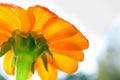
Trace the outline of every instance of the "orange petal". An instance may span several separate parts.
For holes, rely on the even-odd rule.
[[[48,73],[46,70],[41,59],[39,58],[36,62],[35,66],[37,71],[38,71],[38,73],[42,79],[43,80],[57,80],[57,69],[50,64],[48,62]]]
[[[48,41],[51,41],[61,39],[72,36],[77,33],[78,30],[71,24],[64,20],[60,18],[56,18],[58,19],[54,20],[54,22],[51,22],[53,23],[47,25],[44,29],[43,31],[42,29],[42,32],[45,37]]]
[[[0,4],[0,28],[4,29],[9,32],[10,31],[11,32],[15,30],[16,29],[18,29],[19,23],[17,20],[17,17],[15,13],[12,9],[13,8],[15,8],[15,6],[11,5],[7,6],[9,5],[4,5]]]
[[[30,79],[33,74],[31,70],[28,75],[28,79]]]
[[[74,36],[67,38],[59,40],[53,41],[49,43],[49,47],[54,48],[52,49],[63,50],[82,50],[88,48],[88,40],[82,35],[83,34],[78,31]]]
[[[54,52],[59,54],[62,55],[72,58],[78,61],[83,61],[84,57],[84,54],[82,50],[70,50],[72,51],[68,50],[63,50],[51,49],[50,47],[50,51],[54,53]]]
[[[27,11],[21,8],[17,7],[18,8],[14,8],[14,10],[19,19],[21,27],[21,30],[26,33],[29,31],[31,31],[35,21],[35,19],[33,15],[30,11]]]
[[[61,55],[57,53],[53,53],[53,62],[52,59],[48,54],[47,57],[49,62],[56,67],[62,71],[70,74],[71,73],[75,72],[77,70],[78,66],[78,61],[69,57]]]
[[[4,35],[6,34],[0,33],[0,46],[6,41],[8,40],[8,36]]]
[[[13,55],[12,51],[8,51],[5,56],[4,59],[4,68],[5,72],[9,74],[14,75],[14,67],[11,66],[11,62],[13,57]]]
[[[35,24],[33,28],[33,31],[35,31],[39,33],[41,33],[41,30],[44,25],[48,22],[52,20],[53,18],[58,17],[56,15],[51,12],[47,9],[43,7],[39,6],[34,6],[27,9],[32,12],[34,14],[36,22],[35,20]]]

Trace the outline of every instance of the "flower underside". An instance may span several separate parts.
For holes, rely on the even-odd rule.
[[[15,75],[16,80],[26,80],[35,72],[33,71],[37,71],[42,80],[57,80],[57,71],[60,70],[66,73],[70,74],[75,72],[78,68],[78,62],[84,60],[84,55],[83,50],[87,49],[89,45],[89,43],[85,36],[72,24],[61,18],[52,12],[48,9],[44,7],[39,5],[33,6],[28,7],[26,10],[18,6],[11,4],[0,4],[0,57],[4,55],[5,54],[4,58],[4,62],[3,64],[5,72],[11,75]]]
[[[13,60],[12,61],[11,67],[12,65],[12,67],[17,66],[16,75],[17,80],[26,80],[29,72],[31,70],[34,74],[34,64],[37,58],[40,57],[41,57],[41,58],[43,61],[45,69],[48,71],[47,63],[48,63],[46,55],[43,53],[47,52],[51,57],[53,57],[52,54],[49,49],[48,44],[46,40],[42,34],[39,34],[39,35],[34,32],[30,32],[26,33],[22,32],[19,30],[15,30],[14,32],[13,30],[12,37],[9,38],[8,41],[4,42],[1,46],[0,52],[0,56],[4,55],[7,52],[12,49],[14,56]],[[21,76],[25,75],[24,76],[23,78],[20,78],[20,74]],[[20,72],[22,71],[23,73]]]

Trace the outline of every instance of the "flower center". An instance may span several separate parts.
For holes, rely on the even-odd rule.
[[[46,40],[42,34],[39,34],[39,35],[34,32],[30,32],[26,33],[20,32],[20,30],[16,30],[12,33],[12,37],[10,37],[8,41],[2,44],[4,45],[1,46],[0,55],[1,56],[5,54],[5,53],[11,49],[12,49],[14,54],[14,58],[12,64],[12,65],[16,65],[17,69],[16,70],[16,80],[25,80],[27,79],[27,76],[30,70],[33,72],[34,72],[34,64],[37,58],[40,57],[42,58],[40,59],[42,59],[46,70],[48,71],[47,64],[47,59],[45,54],[43,53],[47,52],[52,58],[52,54],[49,49],[48,44]],[[19,77],[21,77],[21,76],[23,77],[23,74],[25,76],[24,79]]]

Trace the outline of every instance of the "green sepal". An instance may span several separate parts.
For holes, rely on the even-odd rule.
[[[50,52],[49,48],[46,50],[49,55],[53,58],[53,54]]]
[[[47,43],[46,39],[41,35],[37,35],[35,38],[35,43],[38,48],[40,48],[44,46],[44,45],[48,45],[45,43]]]
[[[46,70],[47,72],[48,70],[48,62],[47,58],[45,54],[44,53],[41,57],[45,68]]]
[[[35,51],[37,51],[36,54],[37,52],[37,56],[39,56],[43,54],[44,52],[45,50],[46,52],[46,47],[49,47],[47,45],[47,41],[45,39],[42,35],[39,35],[35,36],[34,40],[35,38],[35,43],[36,47]]]
[[[4,55],[5,53],[11,49],[12,45],[12,38],[11,38],[6,42],[4,42],[1,46],[0,53],[0,57]]]
[[[16,63],[16,57],[13,57],[11,65],[11,67],[15,67]]]
[[[28,38],[29,36],[29,34],[21,32],[20,30],[16,30],[12,32],[12,37],[16,38],[16,36],[20,36],[24,38]]]
[[[34,70],[35,72],[34,66],[35,62],[33,62],[31,67],[31,71],[34,75]]]
[[[53,56],[49,49],[46,39],[45,40],[44,36],[40,35],[36,35],[38,36],[35,36],[35,39],[36,51],[38,51],[37,54],[38,52],[37,56],[41,56],[44,66],[46,70],[47,72],[48,70],[48,63],[46,55],[43,53],[47,52],[52,58],[53,60]]]

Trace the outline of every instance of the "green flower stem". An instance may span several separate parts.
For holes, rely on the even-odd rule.
[[[27,80],[29,72],[30,72],[33,60],[32,59],[29,55],[20,55],[17,57],[17,61],[16,66],[17,66],[16,73],[16,80]]]

